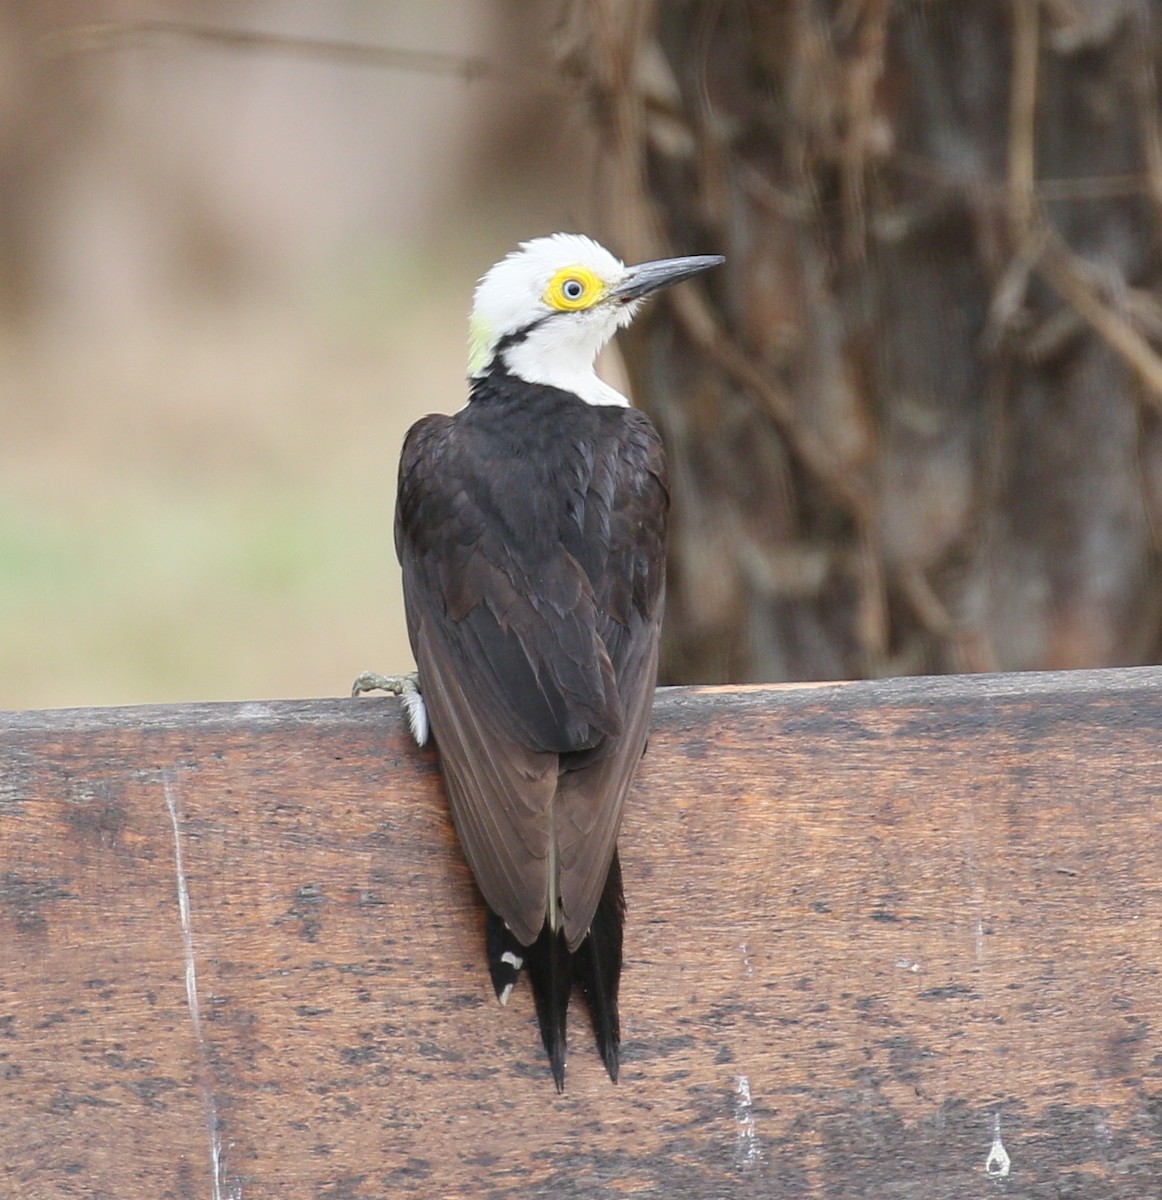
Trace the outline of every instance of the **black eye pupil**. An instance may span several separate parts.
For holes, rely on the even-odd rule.
[[[571,300],[576,300],[580,298],[584,290],[582,283],[574,279],[570,279],[564,283],[563,288],[564,295]]]

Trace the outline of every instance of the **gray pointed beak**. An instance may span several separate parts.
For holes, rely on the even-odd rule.
[[[624,303],[638,299],[658,289],[679,282],[708,269],[722,264],[726,260],[720,254],[680,257],[649,262],[629,268],[624,279],[610,291],[609,298]]]

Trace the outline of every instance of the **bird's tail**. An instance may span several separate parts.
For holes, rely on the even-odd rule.
[[[529,950],[527,965],[532,986],[543,1043],[550,1060],[551,1069],[558,1092],[564,1091],[567,1011],[573,982],[573,955],[569,952],[562,933],[550,931],[547,922],[538,939]]]
[[[625,905],[620,862],[615,849],[603,892],[587,937],[578,948],[574,962],[576,974],[589,1007],[599,1050],[610,1077],[614,1082],[618,1080],[620,1031],[618,1007],[618,996],[621,970]]]
[[[488,912],[487,945],[491,977],[499,1001],[506,1003],[522,969],[527,968],[532,986],[541,1033],[558,1091],[564,1090],[567,1010],[574,980],[580,984],[590,1010],[598,1047],[612,1081],[618,1081],[620,1032],[618,1006],[625,907],[620,864],[615,850],[605,887],[588,934],[574,953],[568,950],[563,934],[550,931],[547,922],[535,943],[525,948],[495,913]]]

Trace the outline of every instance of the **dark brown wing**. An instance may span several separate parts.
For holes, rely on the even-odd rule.
[[[586,934],[602,892],[616,844],[625,798],[647,742],[657,670],[660,631],[664,607],[665,546],[668,511],[668,484],[663,448],[653,425],[640,413],[627,413],[628,430],[617,460],[608,555],[596,585],[603,617],[598,628],[612,661],[623,712],[623,727],[619,736],[607,738],[593,755],[565,756],[556,803],[556,827],[560,864],[560,884],[566,941],[575,950]]]
[[[465,477],[453,419],[436,415],[419,421],[408,433],[401,456],[395,540],[402,567],[407,624],[431,724],[437,740],[450,807],[463,850],[486,902],[524,944],[534,941],[543,926],[547,893],[551,806],[557,783],[558,755],[529,745],[534,740],[504,704],[502,674],[473,643],[472,627],[463,622],[475,606],[474,594],[503,611],[513,604],[504,579],[489,561],[480,512],[466,499],[475,481]]]
[[[534,942],[544,924],[549,878],[550,817],[558,778],[558,755],[530,750],[503,734],[487,712],[461,684],[462,673],[451,660],[447,643],[422,620],[412,634],[423,696],[439,748],[445,786],[460,842],[484,899],[524,945]]]
[[[631,410],[585,410],[576,439],[563,438],[545,453],[560,453],[560,462],[514,451],[492,428],[485,432],[469,418],[425,418],[410,431],[401,460],[396,540],[402,566],[409,631],[462,847],[487,902],[526,945],[537,937],[545,919],[551,843],[556,836],[568,942],[578,945],[597,905],[615,844],[625,792],[644,745],[655,676],[662,589],[666,507],[665,472],[660,443],[647,419]]]

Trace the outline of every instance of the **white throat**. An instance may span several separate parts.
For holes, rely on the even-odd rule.
[[[598,376],[594,367],[594,358],[601,345],[595,348],[592,332],[587,337],[563,338],[561,328],[551,320],[531,329],[525,338],[502,351],[504,363],[511,373],[527,382],[549,385],[574,394],[590,405],[630,407],[630,401],[626,397]],[[608,333],[600,342],[608,340]]]

